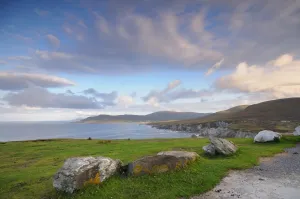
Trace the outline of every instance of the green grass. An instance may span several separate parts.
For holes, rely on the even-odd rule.
[[[239,146],[239,150],[236,155],[228,157],[222,157],[210,158],[203,155],[202,147],[208,143],[208,139],[164,139],[142,140],[116,140],[109,143],[101,142],[98,140],[59,140],[31,142],[16,142],[0,143],[0,198],[11,198],[9,199],[24,198],[28,199],[35,198],[102,198],[106,199],[111,198],[123,199],[128,198],[142,199],[149,198],[157,199],[159,198],[170,199],[190,196],[199,194],[213,188],[227,173],[230,169],[244,169],[256,165],[259,157],[272,155],[280,152],[285,148],[293,146],[300,139],[295,137],[283,137],[281,143],[254,144],[251,139],[230,139]],[[201,155],[200,159],[185,169],[168,173],[149,176],[122,178],[115,176],[104,183],[100,186],[93,185],[79,191],[72,195],[68,195],[56,192],[52,187],[52,177],[61,166],[66,158],[77,156],[104,156],[121,159],[125,164],[146,155],[151,155],[163,150],[171,150],[169,149],[196,151]]]

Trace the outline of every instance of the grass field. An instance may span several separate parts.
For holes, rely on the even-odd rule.
[[[40,141],[14,142],[0,143],[0,198],[18,199],[55,198],[102,198],[107,199],[111,198],[122,199],[128,198],[143,199],[151,198],[156,199],[160,198],[169,199],[184,197],[200,194],[214,187],[227,173],[230,169],[244,169],[257,164],[259,157],[268,156],[281,152],[284,148],[291,147],[300,139],[295,137],[283,137],[281,143],[254,144],[251,139],[230,139],[239,146],[239,150],[236,155],[229,157],[222,157],[210,158],[203,155],[202,147],[208,143],[208,139],[163,139],[141,140],[116,140],[109,143],[102,142],[98,140],[56,140]],[[77,156],[104,156],[121,159],[125,164],[142,156],[154,154],[160,151],[170,149],[194,151],[198,152],[201,156],[199,160],[185,169],[168,173],[150,176],[122,178],[115,176],[104,183],[100,186],[92,185],[71,195],[67,195],[60,193],[56,193],[52,186],[52,177],[61,166],[66,158]]]

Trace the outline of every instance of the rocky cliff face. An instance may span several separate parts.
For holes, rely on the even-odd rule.
[[[170,130],[175,131],[180,131],[193,133],[199,135],[197,136],[202,136],[209,137],[207,136],[222,137],[226,137],[247,138],[253,138],[256,134],[252,132],[238,131],[233,130],[229,128],[229,123],[223,122],[224,121],[219,121],[217,122],[213,122],[202,124],[155,124],[151,125],[153,128]]]

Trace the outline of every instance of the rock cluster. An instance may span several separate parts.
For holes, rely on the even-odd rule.
[[[126,175],[140,176],[140,175],[161,173],[186,167],[190,163],[196,160],[199,156],[196,152],[178,151],[163,151],[154,156],[147,156],[130,163],[128,165],[122,166],[122,162],[119,160],[114,160],[110,158],[104,157],[80,157],[70,158],[66,160],[63,166],[54,176],[53,181],[53,185],[56,190],[63,191],[68,193],[72,193],[76,190],[80,189],[88,184],[99,184],[101,183],[113,175],[122,173],[122,168],[126,173]]]
[[[202,124],[156,124],[151,126],[158,129],[165,129],[175,131],[182,131],[194,133],[195,136],[192,137],[203,136],[209,137],[210,136],[217,137],[221,137],[225,138],[227,137],[248,138],[252,138],[256,135],[251,132],[237,131],[236,131],[229,128],[229,123],[227,123],[223,121],[219,121],[217,122],[213,122]]]
[[[299,126],[295,128],[295,132],[292,134],[296,136],[300,136],[300,126]]]
[[[254,138],[254,142],[266,142],[279,141],[281,137],[281,133],[280,135],[279,133],[268,130],[262,130],[264,131],[260,131]]]
[[[234,154],[237,150],[238,148],[231,142],[225,139],[213,137],[210,137],[209,139],[211,143],[210,144],[203,147],[203,151],[204,150],[206,154],[214,156],[214,155],[218,154],[225,155],[229,155]]]

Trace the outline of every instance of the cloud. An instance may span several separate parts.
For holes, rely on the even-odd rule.
[[[72,72],[76,72],[95,73],[96,72],[92,65],[97,63],[93,61],[91,61],[91,62],[83,57],[72,54],[61,52],[54,51],[54,52],[36,50],[32,55],[32,59],[31,60],[24,63],[24,65],[29,65],[37,69],[42,69],[50,71],[59,71]]]
[[[300,55],[299,45],[300,25],[299,1],[291,0],[275,0],[271,1],[251,0],[240,1],[234,0],[227,2],[218,0],[182,1],[178,0],[162,1],[155,0],[151,1],[138,1],[134,0],[128,1],[113,0],[108,2],[89,0],[80,2],[80,6],[89,13],[89,28],[85,28],[87,20],[84,16],[75,16],[71,14],[65,14],[65,19],[62,25],[63,29],[73,41],[72,45],[64,46],[60,52],[42,51],[50,57],[46,60],[40,57],[37,53],[33,53],[34,58],[29,65],[33,67],[51,71],[85,73],[120,74],[164,69],[171,70],[181,69],[188,70],[197,69],[201,71],[206,70],[208,75],[218,68],[218,64],[211,69],[207,68],[224,58],[222,69],[226,70],[244,61],[250,64],[261,64],[281,54],[289,52],[295,55]],[[20,39],[28,41],[32,39],[19,35]],[[69,58],[54,56],[59,54],[69,55]],[[101,15],[103,9],[110,10]],[[148,9],[150,6],[156,9]]]
[[[36,8],[34,11],[36,11],[34,12],[40,16],[45,16],[49,15],[50,12],[49,11]]]
[[[92,97],[96,98],[100,98],[104,104],[109,105],[115,105],[115,100],[117,99],[118,95],[119,94],[115,91],[110,92],[112,93],[101,93],[92,88],[90,88],[85,90],[82,92],[86,95],[92,96]]]
[[[110,31],[107,20],[98,14],[98,13],[95,12],[93,13],[96,18],[95,22],[95,26],[98,32],[99,30],[100,34],[101,36],[101,33],[109,34]]]
[[[133,98],[134,97],[124,95],[123,96],[119,96],[117,99],[117,104],[126,108],[129,107],[129,106],[134,104],[135,102]]]
[[[66,33],[71,35],[73,32],[73,31],[69,26],[65,25],[63,27],[64,32],[66,32]]]
[[[97,109],[104,108],[107,104],[103,104],[95,99],[80,95],[69,95],[65,93],[51,93],[46,89],[39,87],[29,87],[20,92],[14,93],[9,93],[4,96],[2,100],[6,101],[9,105],[14,106],[40,107],[41,108],[57,108],[78,109]]]
[[[210,37],[201,37],[197,39],[200,41],[193,41],[187,36],[189,35],[180,31],[181,23],[190,23],[188,18],[182,18],[171,12],[163,12],[158,15],[158,19],[154,19],[146,16],[135,13],[127,13],[127,15],[119,19],[120,22],[115,26],[111,24],[103,17],[97,15],[95,21],[95,25],[98,32],[98,38],[101,42],[104,38],[107,42],[103,43],[111,49],[118,41],[120,50],[128,52],[141,54],[149,56],[156,60],[166,61],[179,64],[183,64],[187,66],[196,64],[204,60],[209,61],[215,61],[223,55],[216,50],[212,49],[213,45],[210,41],[214,38],[212,33]],[[198,43],[208,43],[211,45],[197,45]],[[186,20],[182,22],[179,20]],[[116,50],[114,47],[112,50]]]
[[[69,80],[62,78],[54,76],[41,74],[24,73],[8,72],[0,72],[0,90],[19,90],[24,89],[32,85],[38,86],[46,88],[64,87],[69,86],[73,86],[76,84],[75,83]]]
[[[207,76],[212,74],[213,72],[219,68],[220,68],[220,67],[224,61],[224,59],[221,59],[220,61],[215,64],[210,68],[209,69],[206,73],[205,75]]]
[[[159,103],[163,102],[166,103],[174,101],[181,99],[187,99],[200,98],[205,96],[209,96],[213,93],[212,92],[207,90],[198,90],[182,88],[177,88],[180,86],[181,82],[180,80],[175,80],[171,82],[170,82],[166,88],[162,90],[154,90],[150,91],[147,95],[142,98],[145,102],[154,106],[159,106]]]
[[[48,41],[52,46],[52,47],[57,48],[60,46],[60,40],[56,37],[53,35],[49,34],[47,35],[46,36],[46,37]]]
[[[215,82],[215,86],[220,89],[225,90],[234,91],[232,92],[250,93],[263,94],[272,96],[273,98],[296,97],[300,97],[300,60],[294,59],[292,55],[288,54],[284,54],[276,59],[269,62],[265,65],[261,66],[257,65],[249,65],[245,62],[239,64],[234,72],[226,76],[220,78]]]

